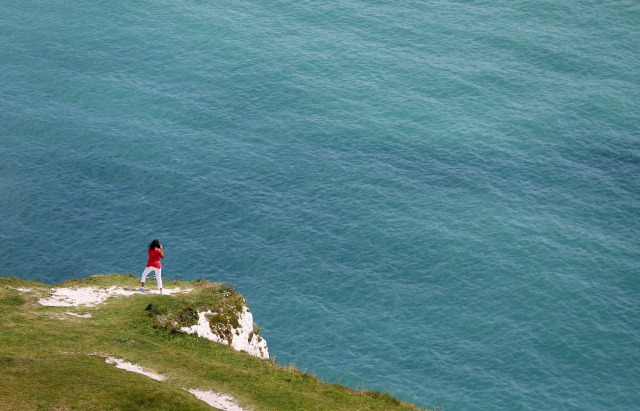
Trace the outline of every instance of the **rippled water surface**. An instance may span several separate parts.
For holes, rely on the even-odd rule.
[[[49,282],[107,272],[141,273],[146,259],[145,244],[158,237],[165,246],[164,278],[202,278],[234,284],[247,299],[273,355],[327,381],[385,391],[426,408],[444,405],[447,410],[640,410],[640,184],[640,9],[635,2],[424,2],[340,1],[331,3],[234,1],[224,5],[209,1],[9,1],[0,2],[0,274]]]

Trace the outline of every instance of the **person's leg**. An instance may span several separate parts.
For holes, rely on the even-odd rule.
[[[155,274],[157,282],[157,284],[161,294],[162,294],[163,289],[161,272],[161,268],[155,268]]]
[[[142,274],[141,279],[141,289],[144,289],[146,278],[150,272],[155,268],[153,267],[146,267]]]

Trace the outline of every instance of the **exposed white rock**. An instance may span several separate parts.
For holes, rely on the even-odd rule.
[[[141,366],[128,362],[124,360],[113,357],[108,357],[104,360],[110,364],[115,364],[117,368],[123,369],[129,371],[135,372],[141,374],[158,381],[162,381],[166,379],[166,377],[162,375],[148,371],[145,371]]]
[[[128,296],[136,294],[140,294],[140,290],[130,289],[114,286],[108,288],[96,287],[76,287],[68,288],[60,287],[52,289],[48,298],[43,298],[39,300],[39,304],[46,306],[52,306],[69,307],[83,305],[91,307],[104,302],[108,298],[112,296]],[[182,290],[178,287],[173,289],[164,288],[164,294],[167,295],[183,292],[189,292],[190,290]],[[159,293],[158,290],[153,293]]]
[[[92,318],[92,314],[86,313],[88,314],[82,314],[71,312],[67,311],[69,312],[65,312],[65,314],[73,316],[80,318]]]
[[[43,298],[39,300],[39,304],[46,306],[57,306],[68,307],[81,305],[94,306],[106,300],[115,290],[110,292],[103,289],[99,289],[94,287],[79,287],[77,288],[56,288],[52,289],[51,294],[48,298]]]
[[[196,325],[189,327],[182,327],[181,331],[191,334],[195,334],[200,337],[208,339],[212,341],[229,345],[237,351],[243,351],[259,358],[268,359],[269,357],[267,342],[260,336],[254,332],[253,317],[247,306],[243,306],[242,310],[238,315],[239,328],[231,328],[232,339],[230,344],[226,337],[212,331],[206,315],[217,315],[210,311],[202,312],[198,312],[198,321]]]
[[[192,394],[197,398],[205,402],[214,408],[226,411],[248,411],[238,405],[237,400],[231,395],[223,393],[217,393],[210,390],[192,389],[183,388]],[[141,374],[157,381],[162,381],[166,380],[166,376],[143,369],[140,365],[134,364],[123,359],[108,356],[104,361],[109,364],[114,364],[117,368]],[[100,355],[98,352],[91,355]]]
[[[227,394],[216,393],[212,391],[207,391],[195,389],[190,389],[189,392],[199,399],[205,402],[214,408],[226,411],[246,411],[238,405],[234,397]]]

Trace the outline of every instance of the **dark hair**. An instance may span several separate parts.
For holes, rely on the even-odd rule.
[[[152,251],[153,250],[160,247],[160,244],[158,239],[154,239],[150,244],[149,242],[148,249],[149,247]]]

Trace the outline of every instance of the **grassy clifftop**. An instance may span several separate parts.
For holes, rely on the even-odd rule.
[[[212,410],[211,406],[187,391],[193,389],[227,394],[235,398],[238,407],[255,410],[411,410],[418,409],[380,392],[354,390],[337,384],[326,383],[293,367],[285,367],[201,338],[176,331],[195,322],[195,312],[209,310],[222,313],[229,323],[216,325],[224,333],[225,327],[234,322],[231,307],[239,307],[243,302],[243,298],[230,287],[205,281],[185,282],[165,282],[165,289],[180,287],[192,291],[182,294],[163,295],[143,293],[109,298],[97,306],[60,307],[42,306],[38,300],[48,296],[52,286],[13,278],[0,278],[0,409],[13,410],[201,410]],[[130,275],[108,274],[60,283],[57,287],[138,287],[138,279]],[[121,369],[104,361],[111,357],[118,358],[165,377],[161,382],[141,374]]]

